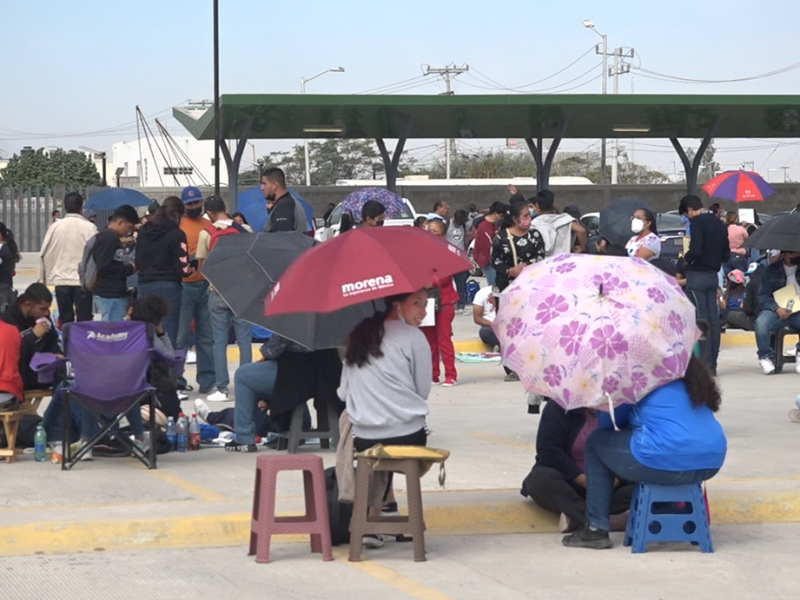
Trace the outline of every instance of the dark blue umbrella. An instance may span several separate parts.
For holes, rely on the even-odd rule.
[[[268,216],[264,195],[259,186],[254,187],[242,192],[238,196],[238,210],[244,215],[248,222],[255,232],[261,232]],[[304,209],[307,219],[309,230],[314,231],[314,210],[310,205],[291,188],[287,189],[296,201],[300,202]]]
[[[139,191],[127,188],[106,188],[91,197],[86,204],[86,208],[94,210],[114,210],[125,204],[135,207],[144,206],[149,206],[151,200]]]

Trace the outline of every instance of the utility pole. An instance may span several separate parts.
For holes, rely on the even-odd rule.
[[[433,74],[440,75],[444,78],[446,85],[446,91],[443,95],[453,95],[454,93],[451,88],[451,80],[456,76],[469,71],[469,66],[465,64],[461,68],[454,65],[449,65],[442,68],[432,68],[428,65],[424,75],[428,75]],[[450,179],[451,172],[451,139],[445,139],[445,159],[446,179]],[[452,152],[455,153],[455,149],[453,147]]]
[[[619,92],[619,75],[629,73],[630,71],[630,65],[626,63],[621,62],[622,58],[634,58],[634,48],[627,50],[621,48],[617,48],[613,51],[614,61],[613,71],[614,83],[614,93],[616,96]],[[613,186],[618,183],[618,139],[614,138],[612,145],[612,165],[611,182]]]
[[[328,73],[340,73],[345,72],[345,68],[341,67],[331,68],[327,69],[309,78],[301,77],[301,94],[305,96],[306,92],[305,87],[307,83]],[[311,186],[310,172],[308,139],[304,137],[304,158],[305,186]]]
[[[788,171],[789,167],[787,166],[783,166],[782,165],[781,170],[783,170],[783,183],[787,183],[788,179]]]

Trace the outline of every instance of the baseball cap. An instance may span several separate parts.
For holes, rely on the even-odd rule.
[[[224,212],[226,209],[226,207],[223,199],[218,196],[211,196],[205,200],[205,210],[209,212]]]
[[[736,269],[728,273],[728,279],[732,282],[742,284],[744,283],[744,275],[741,270]]]
[[[196,186],[190,186],[183,189],[181,199],[184,204],[191,203],[203,200],[201,192]]]
[[[758,262],[751,262],[748,267],[746,274],[749,275],[753,273],[757,270],[759,265]]]

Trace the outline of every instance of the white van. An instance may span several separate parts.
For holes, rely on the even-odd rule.
[[[318,242],[323,242],[331,239],[339,234],[343,211],[341,202],[339,203],[332,212],[330,216],[323,226],[317,229],[314,237]],[[417,213],[409,200],[403,197],[403,199],[406,209],[399,218],[386,219],[383,226],[413,226]],[[360,221],[360,215],[354,215],[356,222]]]

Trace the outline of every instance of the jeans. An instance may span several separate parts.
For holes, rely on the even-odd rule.
[[[469,275],[468,270],[454,275],[453,274],[453,279],[459,298],[458,307],[463,308],[467,303],[467,298],[466,285]]]
[[[215,389],[215,374],[213,354],[213,338],[210,314],[208,308],[208,282],[203,282],[183,283],[179,326],[177,344],[177,349],[188,349],[188,342],[191,331],[191,324],[194,319],[195,326],[194,337],[197,356],[197,381],[201,394]]]
[[[790,315],[788,319],[782,320],[773,310],[763,310],[758,316],[755,322],[755,334],[757,346],[758,359],[774,359],[774,352],[771,343],[771,334],[783,327],[788,326],[800,329],[800,313],[794,313]],[[800,353],[800,342],[797,348]]]
[[[593,432],[587,441],[585,457],[585,466],[587,481],[587,519],[590,525],[600,529],[609,530],[609,515],[611,511],[615,477],[629,482],[641,482],[658,485],[680,485],[704,481],[713,477],[719,470],[718,468],[683,471],[665,471],[644,466],[635,459],[630,448],[632,430],[613,431],[600,429]]]
[[[182,293],[182,283],[173,281],[155,281],[157,282],[142,283],[138,289],[138,299],[148,295],[154,295],[161,296],[166,302],[169,308],[169,312],[166,317],[162,320],[162,326],[166,333],[174,349],[177,348],[181,309]]]
[[[235,397],[234,416],[236,441],[240,444],[255,444],[257,422],[263,422],[263,417],[259,416],[258,400],[268,401],[271,397],[277,376],[277,361],[268,361],[245,364],[237,369],[234,376],[234,389]]]
[[[494,287],[496,280],[496,271],[494,267],[490,264],[482,268],[482,272],[486,278],[488,286]]]
[[[64,402],[62,389],[64,383],[60,383],[53,389],[53,395],[43,415],[43,425],[49,441],[61,441],[63,438],[63,408]],[[69,406],[70,414],[70,439],[66,441],[71,443],[76,441],[87,434],[91,435],[91,429],[83,430],[85,408],[76,401],[72,401]]]
[[[687,280],[686,291],[695,304],[697,319],[707,320],[710,325],[710,333],[706,342],[709,346],[706,354],[706,366],[713,370],[716,370],[720,345],[721,329],[719,306],[717,301],[718,279],[718,274],[713,272],[697,271],[686,271]]]
[[[230,381],[228,369],[227,352],[229,330],[232,323],[236,339],[240,352],[240,366],[252,363],[252,339],[253,325],[235,317],[231,310],[219,294],[211,289],[208,296],[208,304],[213,334],[213,353],[215,370],[216,386],[218,390],[227,392]]]
[[[75,321],[81,322],[93,320],[93,300],[92,293],[78,286],[55,286],[55,292],[56,300],[59,312],[59,320],[63,324]]]
[[[124,321],[127,313],[127,298],[103,298],[98,296],[94,296],[94,300],[101,315],[101,321]]]
[[[481,326],[479,332],[479,336],[482,342],[487,345],[493,348],[500,345],[497,337],[491,327],[487,326]]]
[[[440,357],[444,366],[445,380],[457,381],[457,372],[455,364],[455,352],[452,338],[453,334],[453,322],[455,315],[454,304],[441,305],[441,309],[435,316],[435,326],[422,328],[431,348],[433,371],[433,380],[438,382],[440,373]]]

